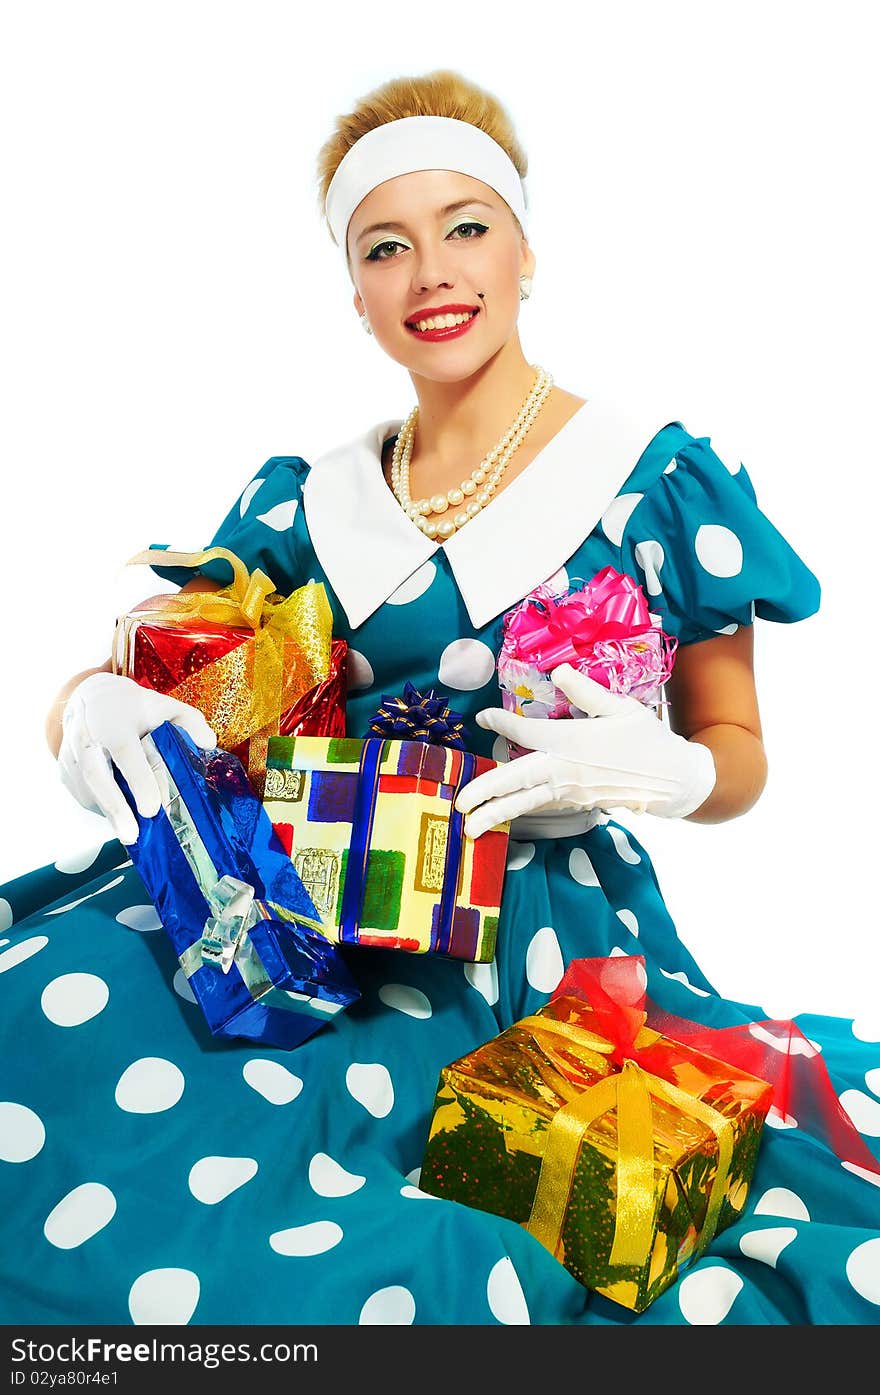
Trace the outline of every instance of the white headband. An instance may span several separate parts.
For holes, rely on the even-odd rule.
[[[348,225],[357,205],[378,185],[399,175],[429,169],[451,170],[469,175],[488,185],[504,199],[518,219],[526,237],[526,207],[524,183],[509,156],[497,142],[479,127],[454,118],[431,116],[413,116],[387,122],[367,132],[349,149],[336,170],[327,191],[325,209],[335,242],[345,255]]]

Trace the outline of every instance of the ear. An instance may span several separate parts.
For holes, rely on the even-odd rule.
[[[531,277],[534,275],[536,260],[535,254],[524,237],[522,243],[523,259],[522,264],[521,273]]]
[[[365,306],[359,292],[356,289],[353,299],[354,308],[359,316],[363,314],[365,310]]]

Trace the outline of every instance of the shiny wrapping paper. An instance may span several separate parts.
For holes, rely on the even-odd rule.
[[[493,958],[508,840],[508,824],[473,839],[463,833],[463,818],[452,806],[461,786],[496,763],[461,750],[410,740],[384,739],[378,736],[363,739],[269,738],[264,808],[323,919],[328,940],[485,962]]]
[[[129,851],[177,954],[181,968],[214,1036],[244,1038],[269,1047],[290,1048],[300,1044],[360,996],[340,953],[321,934],[318,914],[284,850],[280,848],[240,761],[229,752],[200,750],[183,730],[167,721],[141,740],[142,747],[159,785],[163,805],[155,816],[146,819],[138,813],[126,781],[119,771],[114,771],[137,820],[140,835]]]
[[[635,1037],[639,1063],[618,1063],[593,1011],[578,997],[562,996],[442,1070],[420,1180],[424,1191],[519,1221],[542,1241],[582,1284],[639,1313],[676,1279],[679,1267],[695,1256],[713,1233],[734,1221],[742,1211],[754,1167],[763,1122],[773,1096],[773,1086],[710,1056],[643,1027]]]
[[[259,568],[249,574],[241,561],[227,549],[216,547],[197,553],[178,553],[156,548],[136,555],[130,563],[160,561],[169,565],[193,565],[219,556],[231,564],[235,576],[231,585],[219,591],[160,594],[145,601],[117,620],[113,649],[113,671],[198,708],[215,731],[220,747],[239,756],[258,797],[263,794],[267,737],[279,734],[344,735],[347,644],[331,637],[332,615],[323,585],[311,582],[284,599],[275,592],[271,581]]]

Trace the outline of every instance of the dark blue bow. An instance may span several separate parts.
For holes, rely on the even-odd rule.
[[[462,714],[453,711],[448,707],[444,697],[435,695],[433,688],[423,695],[410,682],[405,682],[403,698],[383,695],[381,705],[370,720],[369,733],[391,738],[415,740],[464,750],[465,727]]]

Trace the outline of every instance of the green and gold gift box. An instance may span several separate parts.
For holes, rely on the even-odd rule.
[[[751,1180],[764,1119],[773,1097],[772,1085],[644,1026],[634,1035],[633,1058],[616,1063],[614,1044],[603,1035],[601,1018],[579,997],[562,995],[441,1071],[419,1185],[429,1193],[518,1221],[528,1229],[586,1286],[639,1313],[674,1281],[681,1267],[700,1253],[713,1234],[740,1217]]]
[[[494,953],[508,840],[507,824],[473,839],[463,833],[463,816],[454,811],[455,796],[468,781],[497,764],[493,761],[452,747],[376,736],[364,738],[270,737],[263,806],[322,918],[325,936],[332,942],[444,955],[474,962],[491,961]]]

